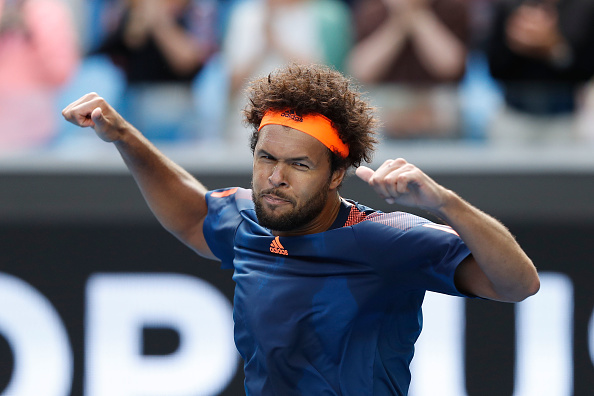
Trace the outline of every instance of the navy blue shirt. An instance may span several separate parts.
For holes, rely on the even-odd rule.
[[[210,249],[221,260],[223,268],[233,268],[236,285],[234,301],[235,343],[245,362],[245,387],[247,395],[261,396],[272,395],[288,396],[297,395],[407,395],[410,379],[409,366],[422,325],[421,303],[427,290],[459,296],[463,296],[454,285],[454,273],[457,266],[470,252],[458,236],[450,227],[433,223],[426,219],[404,212],[382,213],[343,198],[338,217],[330,229],[321,233],[290,237],[276,237],[267,229],[258,224],[250,190],[235,188],[207,193],[208,214],[204,224],[204,233]]]

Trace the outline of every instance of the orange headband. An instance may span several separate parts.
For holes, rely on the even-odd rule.
[[[332,122],[327,118],[320,114],[311,114],[303,116],[299,116],[292,110],[280,111],[268,110],[262,119],[258,131],[266,125],[273,124],[287,126],[305,133],[313,137],[319,141],[332,151],[343,158],[347,157],[349,153],[349,147],[339,138],[337,130],[332,126]]]

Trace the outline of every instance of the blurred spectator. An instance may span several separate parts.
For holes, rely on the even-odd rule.
[[[79,50],[75,34],[72,15],[62,0],[0,0],[0,151],[5,152],[40,147],[50,142],[55,135],[56,107],[55,102],[60,89],[74,72],[79,61]]]
[[[490,73],[485,51],[485,47],[488,36],[492,29],[494,3],[499,0],[473,0],[469,2],[470,36],[465,74],[460,86],[459,94],[462,108],[464,137],[466,141],[476,141],[485,142],[487,138],[487,131],[495,114],[501,106],[502,98],[501,89]]]
[[[355,4],[354,12],[357,31],[357,43],[351,52],[349,66],[350,74],[368,86],[374,104],[379,107],[385,135],[392,138],[406,138],[429,137],[439,138],[460,136],[462,127],[458,84],[464,75],[470,28],[468,0],[358,0]]]
[[[496,7],[494,25],[487,49],[491,73],[502,85],[505,104],[493,123],[490,137],[494,143],[555,143],[576,141],[578,136],[575,116],[579,108],[579,91],[594,73],[594,3],[590,0],[500,0]]]
[[[594,80],[590,80],[586,85],[580,98],[581,106],[577,115],[576,126],[578,138],[581,142],[587,143],[591,145],[594,144]]]
[[[105,9],[107,24],[107,34],[94,54],[107,54],[124,73],[127,83],[124,115],[150,139],[156,141],[166,141],[195,138],[201,133],[196,116],[196,104],[192,86],[202,69],[217,49],[216,24],[216,5],[214,0],[128,0],[123,2],[111,1]]]
[[[244,137],[240,111],[244,107],[243,96],[238,94],[247,80],[260,75],[266,75],[275,69],[291,62],[306,64],[313,63],[330,65],[339,70],[343,70],[345,60],[351,46],[351,16],[349,7],[340,0],[245,0],[237,3],[231,14],[223,51],[230,78],[229,118],[228,127],[231,140],[238,138],[241,142],[248,141]]]

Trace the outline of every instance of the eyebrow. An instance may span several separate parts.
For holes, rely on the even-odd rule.
[[[314,163],[309,156],[301,156],[299,157],[293,157],[285,159],[285,161],[289,161],[294,162],[292,161],[303,162],[307,162],[312,165],[314,165]],[[276,156],[270,153],[263,149],[258,149],[260,150],[257,150],[256,154],[262,154],[272,157],[270,158],[278,159]]]

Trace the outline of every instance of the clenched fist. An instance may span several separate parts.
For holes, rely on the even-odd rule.
[[[62,113],[66,120],[80,127],[92,127],[100,138],[107,142],[113,142],[119,140],[125,132],[131,125],[101,97],[95,93],[89,93],[67,106]]]

